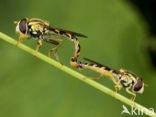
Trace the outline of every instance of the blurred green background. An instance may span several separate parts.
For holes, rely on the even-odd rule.
[[[24,17],[32,18],[34,17],[43,19],[49,21],[52,26],[58,27],[82,33],[89,37],[86,39],[80,39],[82,49],[81,54],[81,58],[86,57],[93,59],[116,69],[123,68],[131,70],[143,78],[148,87],[145,87],[145,91],[142,95],[138,95],[136,100],[140,103],[149,108],[156,108],[155,98],[156,100],[155,90],[156,86],[155,71],[150,66],[148,57],[144,51],[145,39],[147,32],[146,30],[147,26],[133,6],[127,2],[112,0],[98,0],[94,1],[84,0],[52,0],[36,1],[26,0],[28,1],[16,0],[12,1],[7,0],[1,1],[0,8],[0,31],[5,33],[14,38],[18,37],[15,32],[15,26],[12,21],[18,20]],[[122,109],[122,103],[110,97],[72,77],[25,52],[14,46],[10,45],[0,39],[0,66],[1,64],[0,73],[0,117],[44,117],[42,116],[51,117],[102,117],[107,116],[116,117],[120,117]],[[59,51],[59,55],[62,62],[66,65],[70,67],[69,62],[70,58],[73,54],[74,49],[72,43],[66,39]],[[113,89],[113,83],[104,77],[104,78],[97,81]],[[80,72],[91,77],[95,77],[99,75],[87,70],[81,70]],[[33,48],[35,48],[36,42],[31,40],[24,41],[24,43]],[[40,51],[46,55],[49,48],[46,44]],[[120,92],[129,98],[132,97],[123,90]],[[126,117],[129,115],[122,115]]]

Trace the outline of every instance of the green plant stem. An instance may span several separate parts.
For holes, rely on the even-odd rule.
[[[38,52],[38,53],[33,49],[32,49],[25,45],[20,43],[17,46],[17,41],[14,39],[1,32],[0,33],[0,38],[5,41],[31,54],[42,60],[55,67],[76,78],[93,87],[101,91],[106,94],[111,96],[116,99],[130,106],[134,106],[132,107],[139,110],[142,110],[143,113],[152,117],[156,117],[156,113],[153,113],[152,111],[137,103],[132,101],[129,99],[115,92],[101,84],[96,82],[97,81],[92,80],[81,74],[64,65],[63,65],[52,59]],[[152,112],[152,116],[151,114]]]

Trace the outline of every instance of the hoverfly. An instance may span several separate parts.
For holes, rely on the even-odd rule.
[[[72,62],[75,62],[76,65],[77,63],[77,67],[87,69],[94,71],[98,73],[100,73],[101,76],[99,77],[103,76],[107,76],[114,82],[115,86],[116,92],[120,90],[123,86],[126,90],[126,92],[132,95],[133,95],[132,100],[134,101],[136,97],[136,93],[138,93],[142,94],[144,91],[144,84],[143,80],[134,74],[128,71],[123,69],[117,70],[115,70],[106,66],[107,65],[103,65],[97,62],[87,58],[84,58],[85,60],[91,62],[89,63],[85,63],[74,61]]]
[[[59,60],[59,58],[57,54],[57,50],[60,46],[63,40],[62,38],[64,37],[69,39],[70,41],[74,42],[75,48],[74,58],[79,57],[80,51],[80,45],[77,37],[86,37],[84,38],[88,37],[82,34],[66,30],[58,28],[55,28],[52,26],[47,22],[37,18],[33,18],[29,19],[28,18],[24,18],[17,22],[14,22],[18,25],[16,27],[16,31],[19,35],[19,38],[18,43],[22,42],[26,39],[33,38],[37,40],[36,53],[43,44],[43,42],[51,43],[57,46],[53,48],[49,51],[48,55],[51,56],[51,54],[53,54],[55,58],[55,59]]]

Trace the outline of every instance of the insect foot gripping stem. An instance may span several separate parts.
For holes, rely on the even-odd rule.
[[[115,84],[114,89],[115,87],[115,92],[118,93],[121,89],[123,87],[119,84]]]
[[[51,59],[52,55],[57,61],[61,63],[60,60],[59,56],[57,50],[58,52],[58,50],[61,45],[61,43],[59,44],[55,47],[49,50],[48,55]]]

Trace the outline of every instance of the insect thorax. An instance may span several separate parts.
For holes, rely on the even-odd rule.
[[[32,21],[28,23],[28,35],[30,35],[30,37],[39,38],[39,39],[43,39],[43,35],[45,35],[49,32],[47,28],[48,26],[42,22],[37,21],[35,22],[36,21]]]

